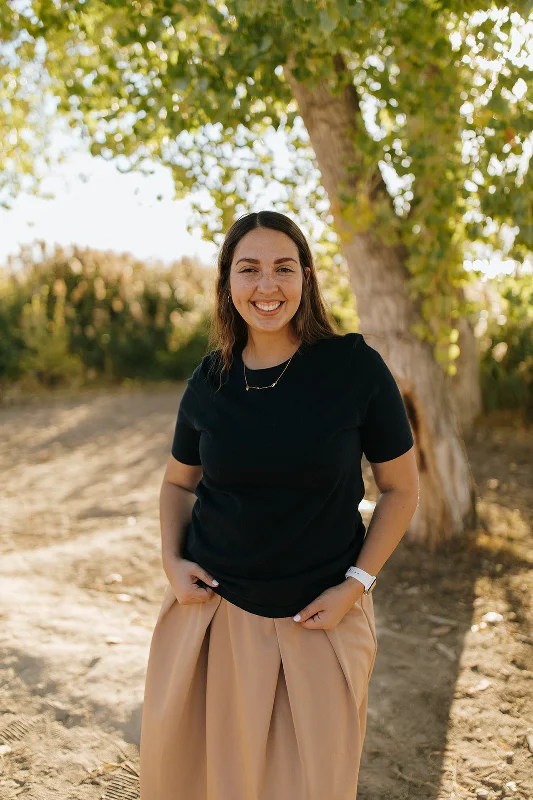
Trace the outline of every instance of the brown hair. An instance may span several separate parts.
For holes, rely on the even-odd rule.
[[[324,302],[321,296],[313,261],[313,257],[306,239],[299,227],[287,216],[278,212],[266,210],[247,214],[237,219],[227,232],[218,254],[217,264],[218,270],[215,291],[215,310],[209,334],[209,347],[214,350],[213,369],[220,371],[220,379],[224,370],[229,372],[232,362],[232,350],[236,343],[245,345],[247,340],[247,324],[235,308],[230,298],[230,272],[234,251],[240,239],[251,230],[261,227],[281,231],[290,237],[297,246],[301,266],[304,276],[300,305],[290,322],[294,335],[304,344],[310,344],[320,339],[341,336],[341,333],[335,330],[328,316]],[[305,277],[305,269],[309,267],[309,277]]]

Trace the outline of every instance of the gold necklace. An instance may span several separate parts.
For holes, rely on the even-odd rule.
[[[250,386],[247,381],[244,360],[243,361],[243,371],[246,387],[246,392],[250,389],[259,389],[274,388],[289,365],[292,359],[298,350],[299,348],[293,354],[290,358],[284,369],[273,384],[265,386]],[[242,359],[242,353],[241,356]]]

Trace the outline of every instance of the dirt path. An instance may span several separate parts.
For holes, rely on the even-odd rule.
[[[158,495],[181,389],[176,387],[92,393],[72,399],[50,400],[0,410],[0,579],[0,799],[133,800],[138,797],[138,749],[145,670],[150,639],[166,583],[159,557]],[[533,798],[533,433],[488,426],[475,431],[467,445],[479,494],[479,528],[473,536],[432,556],[404,540],[382,570],[374,600],[379,650],[371,683],[369,717],[358,800],[490,798]],[[370,470],[364,474],[369,501],[376,497]],[[496,621],[482,619],[487,612],[497,612]],[[367,521],[372,511],[371,502],[364,510]]]

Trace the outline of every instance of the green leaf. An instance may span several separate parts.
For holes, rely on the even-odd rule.
[[[331,34],[337,26],[340,20],[340,14],[337,7],[333,6],[321,10],[319,14],[319,22],[321,30],[326,34]]]

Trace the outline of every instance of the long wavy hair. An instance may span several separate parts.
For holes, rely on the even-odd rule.
[[[328,316],[318,283],[312,255],[306,239],[299,227],[288,216],[274,211],[265,210],[247,214],[237,219],[227,232],[218,254],[217,264],[218,268],[215,292],[215,309],[209,333],[209,348],[214,351],[209,371],[218,373],[221,381],[225,370],[228,374],[233,361],[233,349],[236,344],[244,346],[248,339],[247,324],[236,309],[230,297],[230,272],[235,248],[242,237],[255,228],[267,228],[280,231],[290,237],[297,246],[303,277],[301,301],[297,310],[289,323],[296,338],[301,340],[301,344],[310,344],[320,339],[342,336]],[[309,268],[309,278],[305,277],[305,268]]]

